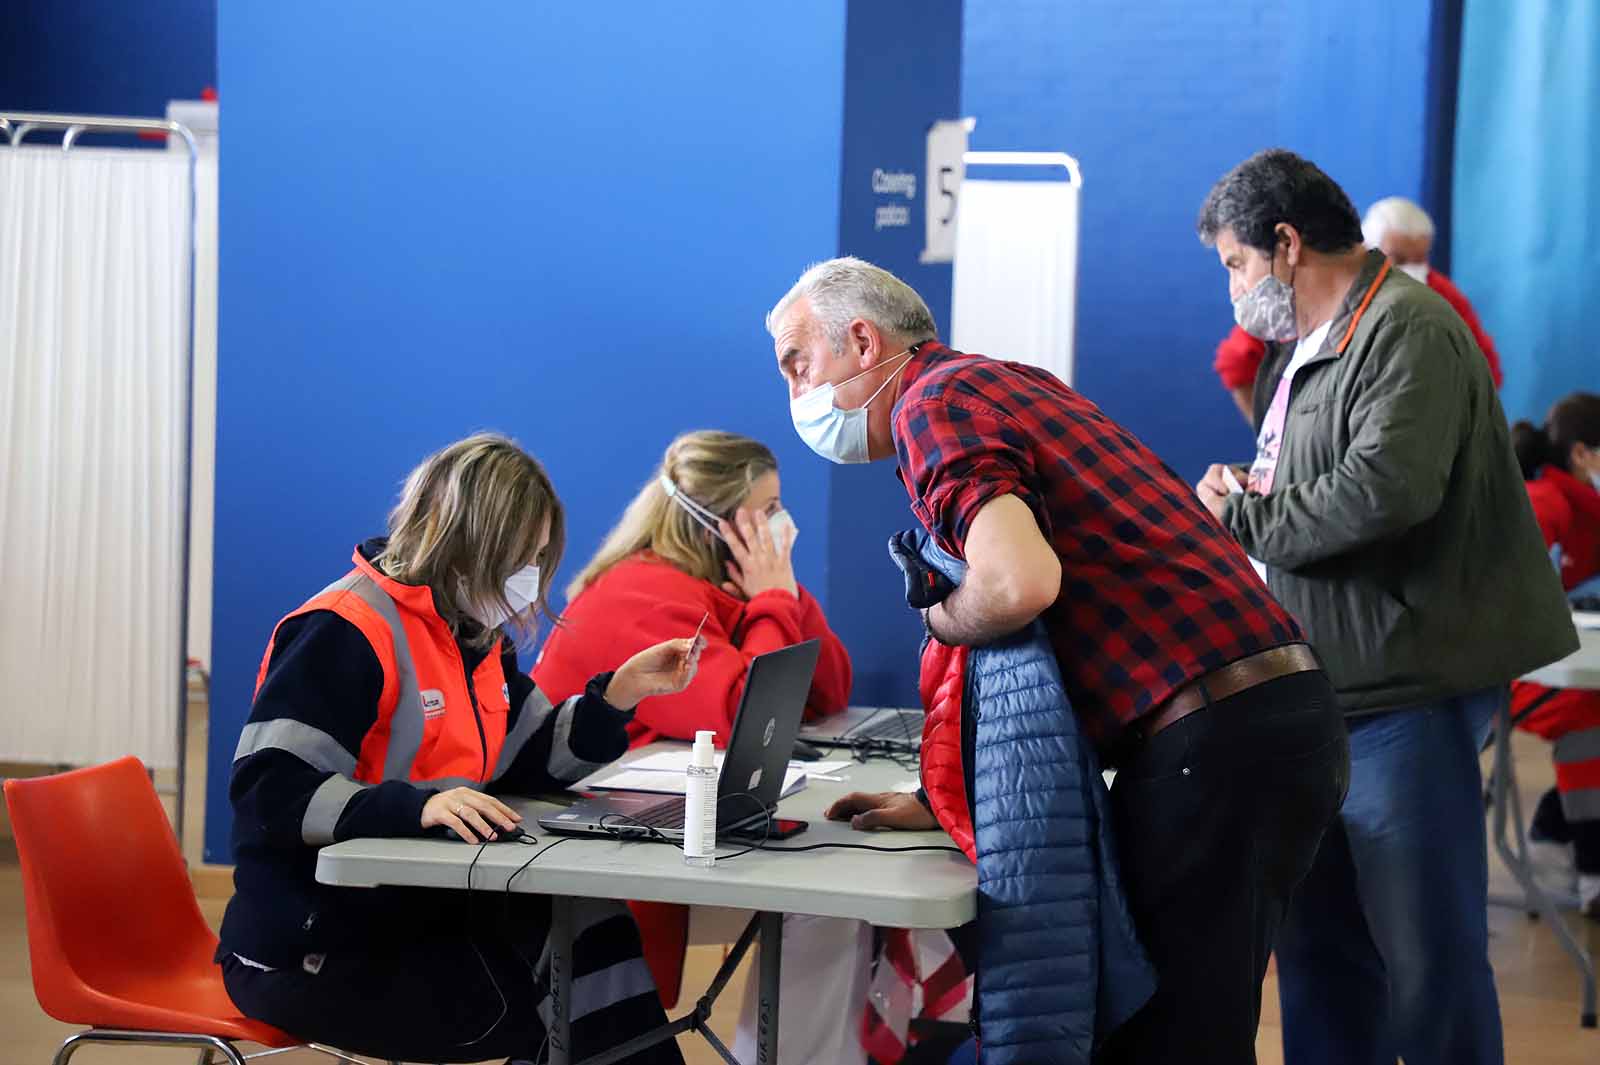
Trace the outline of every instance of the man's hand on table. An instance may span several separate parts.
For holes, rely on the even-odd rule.
[[[923,831],[939,827],[935,816],[915,795],[901,792],[863,793],[857,792],[845,796],[831,805],[824,814],[831,821],[850,821],[852,828],[859,830],[885,829]]]

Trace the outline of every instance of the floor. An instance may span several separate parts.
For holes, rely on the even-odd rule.
[[[1593,1065],[1600,1060],[1600,1032],[1578,1028],[1579,987],[1575,971],[1547,928],[1512,909],[1493,907],[1490,912],[1492,961],[1497,975],[1506,1036],[1507,1060],[1518,1065]],[[0,1065],[45,1065],[71,1028],[47,1018],[38,1008],[31,989],[19,875],[11,843],[0,824]],[[1532,738],[1519,736],[1514,747],[1525,807],[1553,781],[1547,746]],[[194,1059],[186,1052],[125,1048],[88,1048],[75,1057],[75,1065],[142,1065]],[[1270,976],[1265,991],[1258,1054],[1263,1065],[1282,1063],[1276,987]],[[691,947],[684,985],[686,997],[706,985],[722,959],[721,947]],[[747,962],[720,1000],[712,1027],[730,1041],[749,966]],[[203,911],[214,925],[221,920],[226,880],[221,870],[209,870],[195,877],[201,886]],[[696,1035],[680,1038],[688,1065],[712,1065],[719,1060]],[[1593,952],[1600,954],[1600,925],[1571,917]],[[191,752],[204,750],[204,710],[200,701],[191,726]],[[1491,858],[1491,890],[1509,894],[1514,886],[1496,859]],[[304,1065],[327,1060],[304,1051],[278,1056],[278,1065]],[[185,851],[197,847],[198,819],[192,812],[186,819]],[[191,795],[203,794],[203,765],[191,758]]]

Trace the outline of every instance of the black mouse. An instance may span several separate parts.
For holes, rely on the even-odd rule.
[[[508,842],[523,841],[531,843],[536,841],[536,837],[519,827],[515,827],[511,829],[497,829],[497,834],[495,838],[484,842]],[[430,838],[454,841],[460,841],[461,837],[452,829],[443,825],[438,825],[426,830],[425,835]]]
[[[497,834],[490,842],[515,842],[519,841],[534,842],[536,838],[519,826],[508,829],[497,829]]]
[[[823,752],[814,746],[800,739],[796,739],[793,746],[792,759],[802,761],[818,761],[824,758]]]

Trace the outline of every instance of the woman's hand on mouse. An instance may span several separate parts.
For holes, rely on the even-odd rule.
[[[742,507],[735,513],[733,522],[719,521],[719,528],[733,559],[726,565],[729,578],[722,586],[724,590],[748,600],[765,591],[784,590],[798,598],[798,586],[793,569],[791,556],[794,539],[793,531],[783,533],[775,542],[767,520],[754,516]]]
[[[522,819],[520,815],[500,800],[490,795],[465,787],[456,787],[433,795],[425,804],[421,816],[421,827],[427,829],[442,825],[452,830],[466,842],[477,843],[491,840],[502,830],[513,830]]]
[[[633,656],[615,671],[604,695],[606,702],[621,710],[633,709],[643,699],[651,696],[673,694],[685,690],[692,681],[698,668],[700,657],[706,646],[706,638],[702,636],[667,641],[646,649]]]

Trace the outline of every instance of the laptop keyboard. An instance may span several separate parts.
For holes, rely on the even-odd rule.
[[[653,828],[682,828],[684,823],[684,805],[682,801],[674,800],[651,806],[623,823],[635,823]]]
[[[848,731],[847,737],[851,739],[919,741],[922,724],[922,715],[914,712],[888,711],[877,714]]]

